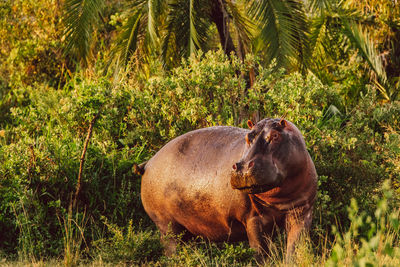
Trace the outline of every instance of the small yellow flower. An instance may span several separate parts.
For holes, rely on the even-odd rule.
[[[5,137],[5,130],[0,130],[0,137]]]

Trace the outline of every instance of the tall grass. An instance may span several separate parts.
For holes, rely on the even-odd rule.
[[[201,239],[188,242],[180,242],[177,247],[177,252],[169,257],[162,256],[162,248],[159,242],[158,234],[152,230],[134,230],[131,223],[125,228],[121,228],[114,225],[109,225],[112,236],[97,243],[97,249],[92,260],[85,259],[77,250],[83,240],[80,236],[82,230],[79,226],[77,231],[71,230],[76,223],[74,218],[66,218],[62,226],[67,230],[65,238],[65,255],[63,260],[37,260],[33,258],[17,261],[0,261],[0,266],[154,266],[218,266],[222,267],[229,266],[256,266],[257,264],[254,259],[254,252],[245,242],[232,244],[223,243],[217,244]],[[296,252],[291,262],[285,262],[285,234],[281,233],[271,245],[270,252],[265,258],[265,262],[258,266],[382,266],[400,266],[399,226],[399,210],[391,210],[384,208],[388,201],[384,197],[379,203],[373,217],[359,211],[354,200],[349,207],[349,216],[351,220],[350,228],[342,232],[336,230],[336,239],[330,241],[325,237],[321,236],[318,240],[312,240],[307,236],[302,236],[296,246]]]
[[[84,234],[87,222],[86,213],[73,212],[71,204],[67,214],[64,216],[57,215],[63,235],[63,249],[64,253],[63,266],[69,267],[77,265],[84,251],[88,252],[88,247],[85,238]]]
[[[351,222],[349,229],[344,232],[339,232],[335,227],[336,235],[336,240],[332,248],[329,259],[327,261],[327,266],[400,266],[400,246],[399,241],[400,234],[399,229],[400,221],[398,203],[392,203],[394,191],[391,190],[389,179],[383,185],[382,190],[383,194],[382,198],[376,201],[376,208],[374,214],[369,214],[363,211],[360,211],[356,200],[352,199],[351,203],[348,209],[349,218]]]
[[[18,241],[19,245],[19,260],[29,260],[35,263],[36,259],[34,251],[35,249],[34,239],[31,232],[31,226],[29,223],[29,218],[24,205],[22,201],[20,203],[21,208],[20,211],[17,211],[16,205],[13,203],[12,207],[16,220],[19,230],[21,234]]]

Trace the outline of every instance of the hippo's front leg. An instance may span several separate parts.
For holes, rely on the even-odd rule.
[[[307,212],[303,212],[302,209],[294,209],[287,214],[286,219],[287,244],[286,262],[290,262],[293,259],[296,243],[299,239],[300,235],[303,233],[307,233],[311,225],[312,217],[312,211],[308,210]]]
[[[263,258],[263,256],[268,250],[268,246],[267,237],[263,236],[264,233],[262,220],[260,216],[256,216],[249,218],[246,223],[246,229],[250,247],[256,250],[257,256],[256,254],[256,258],[257,262],[261,262]]]

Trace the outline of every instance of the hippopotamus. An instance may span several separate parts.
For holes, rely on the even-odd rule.
[[[312,211],[317,189],[317,174],[312,160],[307,150],[302,134],[295,125],[287,120],[266,118],[255,124],[248,120],[249,129],[224,126],[215,126],[192,131],[175,138],[159,150],[149,161],[137,166],[137,170],[142,174],[141,185],[141,201],[146,212],[159,229],[163,240],[172,233],[180,236],[185,239],[200,236],[211,241],[222,242],[249,241],[249,245],[261,256],[267,251],[271,235],[277,227],[287,230],[287,258],[292,255],[300,233],[309,229],[312,219]],[[168,238],[166,250],[175,250],[176,242]]]

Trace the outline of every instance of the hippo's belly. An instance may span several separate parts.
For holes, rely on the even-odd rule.
[[[244,136],[248,131],[243,129],[228,127],[212,127],[191,132],[177,138],[168,143],[147,163],[145,172],[142,178],[141,192],[142,202],[146,211],[162,232],[168,231],[168,227],[182,227],[194,235],[199,235],[215,241],[224,241],[229,240],[233,241],[246,239],[246,232],[240,219],[244,216],[241,212],[247,210],[249,203],[240,191],[232,189],[230,182],[230,174],[231,166],[240,158],[245,144]]]

